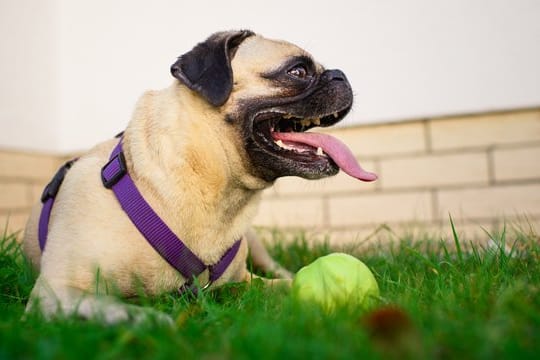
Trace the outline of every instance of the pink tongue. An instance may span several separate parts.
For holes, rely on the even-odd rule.
[[[337,139],[329,135],[317,133],[295,132],[274,132],[272,137],[276,140],[280,140],[289,142],[306,144],[315,148],[321,147],[323,150],[344,172],[353,177],[363,181],[373,181],[377,179],[377,175],[363,170],[350,150],[347,146]]]

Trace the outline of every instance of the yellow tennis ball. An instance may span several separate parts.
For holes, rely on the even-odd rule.
[[[378,285],[372,273],[364,263],[350,255],[342,253],[333,253],[319,258],[310,264],[300,269],[293,280],[292,289],[294,296],[301,300],[316,303],[328,312],[334,311],[336,307],[346,306],[367,309],[373,305],[379,295]]]

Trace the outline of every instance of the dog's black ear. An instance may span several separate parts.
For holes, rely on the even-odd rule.
[[[247,30],[243,31],[219,32],[212,35],[205,41],[197,45],[189,52],[179,57],[177,61],[171,66],[171,74],[192,90],[196,91],[210,103],[215,106],[220,106],[224,104],[228,98],[232,90],[233,84],[233,77],[231,65],[231,60],[236,50],[243,40],[248,37],[255,34],[250,31]]]

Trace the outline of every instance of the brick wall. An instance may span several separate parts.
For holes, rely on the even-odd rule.
[[[63,157],[25,152],[10,151],[0,149],[0,233],[7,229],[9,233],[18,231],[23,229],[29,212],[32,206],[37,202],[41,195],[43,188],[63,161]]]
[[[292,178],[279,179],[273,188],[266,191],[255,223],[263,228],[302,229],[322,236],[328,234],[333,242],[341,243],[365,238],[385,224],[394,231],[421,229],[449,234],[448,213],[452,215],[461,232],[482,233],[481,226],[490,229],[505,222],[538,226],[540,219],[540,109],[532,110],[411,121],[392,124],[361,126],[330,131],[349,145],[365,169],[377,172],[380,179],[373,183],[361,183],[341,173],[332,178],[315,181]],[[43,187],[63,161],[65,157],[0,150],[0,232],[9,216],[9,231],[22,229],[31,205],[39,198]]]
[[[282,178],[265,195],[256,223],[264,227],[301,228],[320,234],[329,234],[332,241],[343,242],[365,238],[385,224],[395,232],[410,231],[418,227],[431,232],[436,231],[444,236],[450,234],[449,213],[454,219],[459,231],[475,236],[484,233],[481,227],[491,230],[505,223],[521,226],[538,225],[540,218],[540,109],[532,110],[423,120],[334,130],[330,132],[348,144],[365,169],[376,171],[380,180],[369,184],[356,181],[341,173],[334,178],[312,181],[295,178]]]

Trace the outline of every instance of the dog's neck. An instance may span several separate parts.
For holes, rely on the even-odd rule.
[[[205,261],[209,263],[215,262],[230,245],[245,232],[257,209],[262,190],[270,184],[250,174],[235,142],[240,140],[239,136],[231,126],[221,119],[216,110],[182,87],[176,85],[158,92],[146,92],[139,101],[132,120],[125,133],[124,147],[130,173],[146,199],[154,209],[167,209],[167,213],[157,213],[195,253],[204,253],[198,249],[216,248]]]

